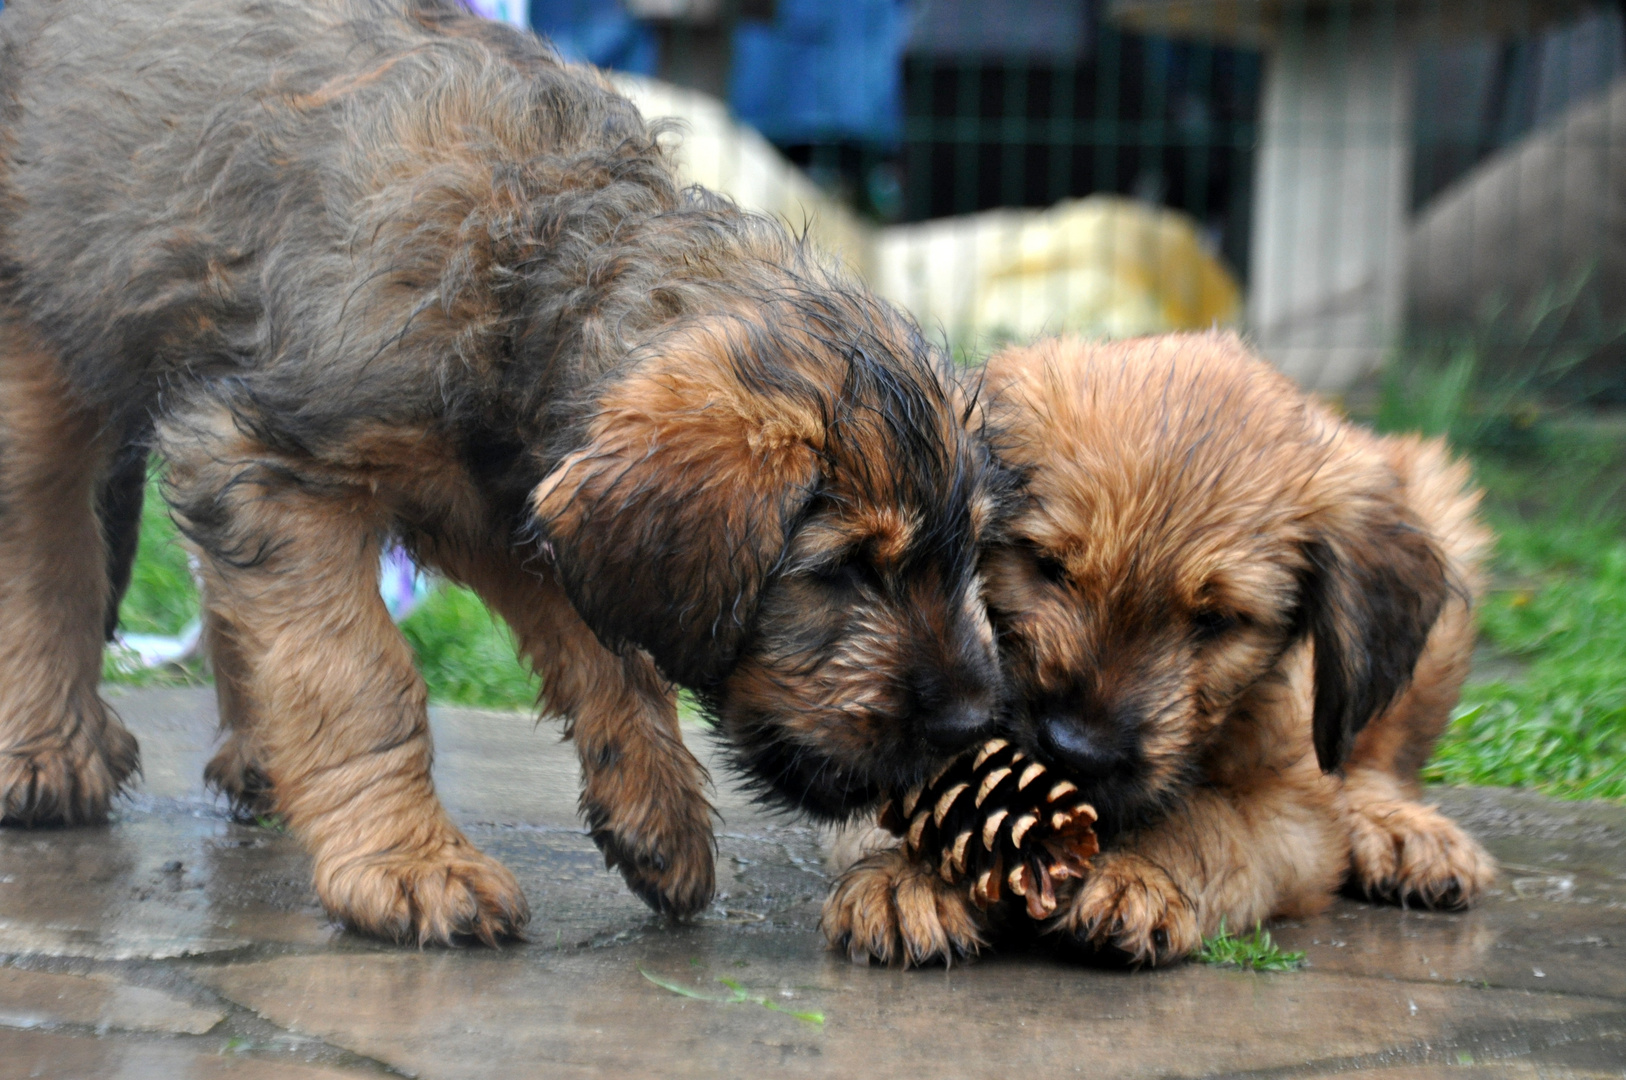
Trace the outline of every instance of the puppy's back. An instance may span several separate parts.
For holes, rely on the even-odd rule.
[[[637,110],[586,69],[562,66],[539,39],[475,18],[442,0],[260,0],[245,2],[138,0],[17,0],[0,15],[0,299],[48,336],[80,389],[111,404],[142,396],[138,388],[163,369],[228,370],[272,353],[309,352],[316,346],[268,340],[291,327],[333,325],[353,281],[386,268],[432,285],[458,228],[538,159],[569,160],[607,147],[642,146],[656,201],[676,192]],[[391,230],[412,233],[378,266],[362,266]],[[281,303],[287,317],[267,320],[266,308]]]

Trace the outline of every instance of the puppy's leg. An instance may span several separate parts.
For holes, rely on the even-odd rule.
[[[584,773],[579,808],[608,864],[619,868],[629,887],[656,911],[681,916],[694,914],[708,905],[715,889],[712,809],[705,795],[706,772],[682,741],[673,689],[660,675],[647,655],[636,650],[619,655],[605,648],[581,619],[560,587],[550,578],[526,571],[512,554],[505,552],[476,559],[430,555],[436,564],[477,591],[513,628],[521,650],[541,677],[543,705],[548,712],[565,718]]]
[[[94,509],[101,475],[110,455],[99,434],[100,418],[74,405],[49,353],[24,329],[0,320],[0,821],[9,824],[71,824],[104,821],[110,800],[138,765],[137,742],[97,696],[110,595],[108,559]]]
[[[1430,907],[1463,907],[1472,903],[1496,878],[1496,863],[1481,845],[1437,809],[1419,802],[1418,772],[1448,720],[1467,672],[1472,639],[1470,614],[1462,601],[1453,599],[1432,632],[1411,688],[1360,736],[1345,770],[1344,791],[1351,845],[1350,885],[1367,897]]]
[[[226,418],[209,418],[188,429],[166,433],[177,517],[206,554],[201,563],[217,636],[230,626],[231,688],[253,703],[252,746],[269,779],[276,809],[314,853],[316,891],[329,912],[356,930],[396,940],[450,942],[469,935],[489,943],[519,931],[529,914],[513,874],[475,848],[447,817],[433,790],[425,688],[414,668],[410,649],[392,623],[376,588],[382,523],[369,488],[335,481],[307,482],[292,463],[245,439]]]
[[[1209,785],[1194,788],[1160,824],[1130,835],[1096,857],[1092,868],[1052,926],[1092,946],[1119,949],[1136,963],[1163,963],[1188,955],[1222,924],[1239,931],[1272,916],[1310,914],[1327,906],[1342,879],[1350,852],[1337,780],[1320,772],[1310,740],[1310,679],[1307,650],[1301,647],[1284,660],[1281,677],[1261,684],[1219,732],[1205,769]]]
[[[1347,841],[1339,822],[1334,781],[1299,785],[1265,783],[1248,791],[1198,790],[1158,826],[1134,835],[1094,859],[1094,865],[1052,927],[1093,946],[1119,949],[1135,963],[1161,964],[1189,955],[1223,924],[1239,932],[1268,917],[1312,914],[1330,903],[1348,859]]]
[[[206,785],[226,796],[237,819],[250,823],[273,813],[275,808],[270,781],[254,743],[257,725],[249,685],[250,672],[238,640],[238,632],[229,622],[227,615],[206,593],[204,597],[204,642],[213,671],[223,743],[205,768]]]
[[[1410,439],[1394,439],[1385,444],[1392,463],[1405,485],[1407,501],[1437,539],[1445,555],[1451,580],[1459,591],[1448,600],[1431,632],[1406,692],[1359,735],[1346,766],[1345,795],[1352,846],[1351,885],[1367,896],[1427,906],[1459,907],[1471,904],[1496,877],[1495,862],[1474,839],[1433,807],[1422,804],[1417,776],[1449,720],[1469,670],[1475,634],[1470,600],[1480,594],[1480,562],[1491,538],[1473,516],[1477,497],[1469,488],[1466,468],[1449,460],[1441,444]]]
[[[891,846],[870,846],[838,879],[824,905],[820,924],[830,947],[845,952],[856,963],[868,963],[872,957],[884,964],[920,965],[974,955],[987,943],[988,917],[971,902],[966,886],[946,884],[932,866],[908,859],[894,839]]]
[[[1368,897],[1434,908],[1461,908],[1474,902],[1497,877],[1496,863],[1482,846],[1436,808],[1409,797],[1392,775],[1379,769],[1353,768],[1347,770],[1344,783],[1351,843],[1351,884]]]

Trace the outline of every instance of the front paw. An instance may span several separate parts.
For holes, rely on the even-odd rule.
[[[1467,907],[1496,879],[1496,864],[1490,855],[1455,823],[1433,807],[1406,800],[1380,800],[1357,806],[1349,815],[1352,845],[1351,886],[1368,897],[1404,904],[1453,909]]]
[[[327,911],[350,930],[402,943],[459,945],[475,940],[494,947],[501,939],[523,939],[523,928],[531,916],[524,896],[512,872],[454,832],[409,853],[396,848],[331,860],[317,857],[316,890]]]
[[[29,826],[99,824],[105,822],[111,801],[139,766],[138,742],[99,700],[92,699],[79,705],[80,713],[64,720],[65,737],[54,734],[0,751],[0,824]]]
[[[884,964],[921,965],[975,955],[986,943],[983,914],[972,904],[964,886],[948,886],[931,866],[911,861],[900,848],[877,852],[859,860],[839,878],[824,906],[820,925],[831,948],[845,952],[856,963],[867,963],[872,958]]]
[[[1137,855],[1120,853],[1097,856],[1091,869],[1048,929],[1070,936],[1077,943],[1093,950],[1112,950],[1124,954],[1131,963],[1157,965],[1184,958],[1201,945],[1200,924],[1192,904],[1160,867]]]
[[[619,869],[629,888],[656,912],[681,918],[691,916],[707,907],[715,891],[715,841],[711,826],[711,808],[704,798],[697,795],[685,805],[674,800],[675,805],[658,807],[649,799],[646,816],[614,815],[607,809],[584,801],[584,811],[593,841],[603,853],[606,867]]]

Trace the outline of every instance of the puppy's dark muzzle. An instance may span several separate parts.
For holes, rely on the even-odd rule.
[[[1105,780],[1123,775],[1131,768],[1132,758],[1113,733],[1090,726],[1071,716],[1051,716],[1041,720],[1038,726],[1038,741],[1046,756],[1072,774],[1087,780]]]
[[[947,754],[957,753],[970,747],[990,733],[994,719],[994,709],[988,704],[978,700],[967,699],[954,702],[936,711],[925,719],[922,726],[922,735],[930,746]]]

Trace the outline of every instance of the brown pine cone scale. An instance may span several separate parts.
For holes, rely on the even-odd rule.
[[[952,884],[971,881],[971,900],[984,909],[1001,900],[1006,891],[1025,900],[1029,916],[1037,920],[1052,915],[1057,907],[1056,884],[1084,875],[1099,848],[1093,829],[1097,816],[1092,806],[1076,798],[1078,787],[1000,738],[955,759],[922,787],[885,801],[877,816],[878,823],[902,838],[910,857],[936,865],[941,878]]]

